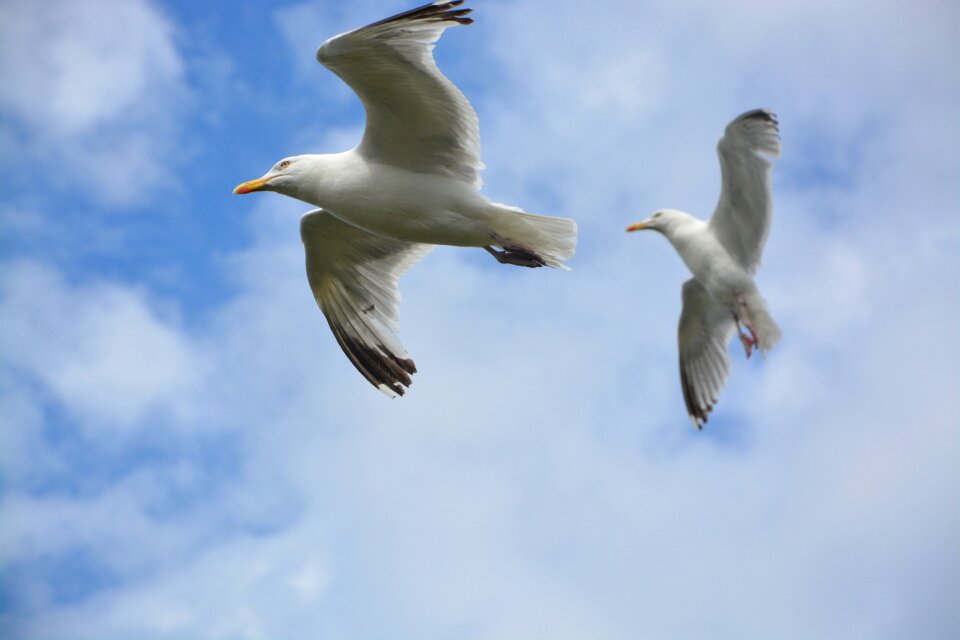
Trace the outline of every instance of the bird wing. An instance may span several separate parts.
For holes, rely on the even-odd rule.
[[[695,427],[699,430],[706,421],[729,374],[731,366],[727,346],[736,326],[735,321],[730,311],[714,300],[700,282],[693,277],[684,283],[682,290],[682,310],[678,326],[679,364],[682,390],[688,413]]]
[[[437,68],[432,52],[435,43],[446,27],[473,22],[466,16],[472,9],[456,9],[464,0],[434,2],[329,39],[317,50],[317,60],[337,75],[356,92],[366,110],[366,126],[358,152],[369,161],[394,165],[420,173],[438,173],[462,179],[479,188],[481,171],[479,125],[476,114],[463,94]]]
[[[777,117],[771,110],[759,109],[741,114],[728,125],[717,147],[722,172],[722,188],[718,205],[709,222],[709,228],[725,247],[749,273],[753,274],[759,265],[762,252],[769,230],[772,210],[769,173],[772,163],[760,154],[779,155],[780,147]]]
[[[353,364],[369,382],[390,397],[404,394],[404,388],[412,383],[411,376],[417,369],[398,339],[400,295],[398,288],[398,278],[432,249],[433,245],[405,242],[373,234],[343,222],[321,208],[306,213],[301,220],[301,236],[305,249],[307,278],[315,298],[341,348]]]

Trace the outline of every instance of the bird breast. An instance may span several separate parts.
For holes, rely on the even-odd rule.
[[[734,258],[705,225],[684,230],[674,236],[671,241],[689,270],[717,301],[727,302],[727,298],[735,297],[735,292],[744,292],[754,288],[752,279]]]
[[[454,244],[471,246],[490,240],[483,231],[487,228],[471,224],[468,219],[479,216],[489,208],[489,202],[467,183],[444,175],[414,172],[390,165],[368,162],[355,152],[333,156],[335,162],[327,161],[322,170],[317,171],[302,199],[325,209],[338,218],[357,227],[386,236],[409,241],[437,244]],[[466,222],[470,229],[460,229]]]

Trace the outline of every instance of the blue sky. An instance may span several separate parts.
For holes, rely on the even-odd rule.
[[[464,91],[480,115],[487,196],[534,212],[575,217],[582,231],[573,273],[501,267],[480,250],[438,248],[403,279],[402,340],[421,369],[408,396],[390,401],[369,386],[342,355],[308,292],[297,221],[308,206],[271,194],[235,197],[230,190],[287,154],[349,149],[362,132],[362,112],[349,90],[312,59],[325,38],[413,6],[396,0],[352,2],[189,3],[142,0],[4,2],[0,38],[0,160],[6,180],[0,211],[0,628],[4,637],[36,639],[477,638],[953,638],[960,630],[955,594],[960,590],[960,425],[950,402],[960,388],[960,292],[959,11],[955,2],[607,2],[601,12],[581,2],[474,1],[476,24],[447,31],[435,51],[440,66]],[[676,366],[675,335],[684,267],[661,237],[623,233],[624,226],[664,206],[708,216],[720,183],[714,146],[726,123],[740,112],[765,105],[780,115],[784,153],[774,166],[774,223],[758,282],[785,337],[768,358],[745,361],[733,344],[734,372],[705,431],[696,434],[684,414]]]

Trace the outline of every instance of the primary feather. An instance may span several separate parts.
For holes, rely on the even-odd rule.
[[[770,228],[772,205],[769,173],[772,163],[762,155],[780,156],[777,116],[767,108],[745,112],[729,124],[717,146],[722,176],[722,187],[718,204],[709,221],[710,229],[730,253],[735,256],[748,273],[754,274],[759,265],[761,256]]]
[[[325,42],[316,53],[317,60],[337,75],[356,92],[364,106],[367,124],[357,152],[370,161],[385,163],[424,173],[440,173],[463,179],[479,188],[481,170],[479,124],[477,116],[465,96],[437,67],[431,51],[445,28],[473,22],[467,15],[471,9],[456,9],[463,0],[430,4],[334,37]]]

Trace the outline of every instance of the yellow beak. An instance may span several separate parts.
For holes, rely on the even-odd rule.
[[[265,176],[258,179],[252,180],[241,184],[236,187],[233,192],[235,194],[244,194],[263,189],[263,188],[274,176]]]
[[[631,232],[645,229],[648,226],[646,222],[637,222],[626,227],[626,232]]]

